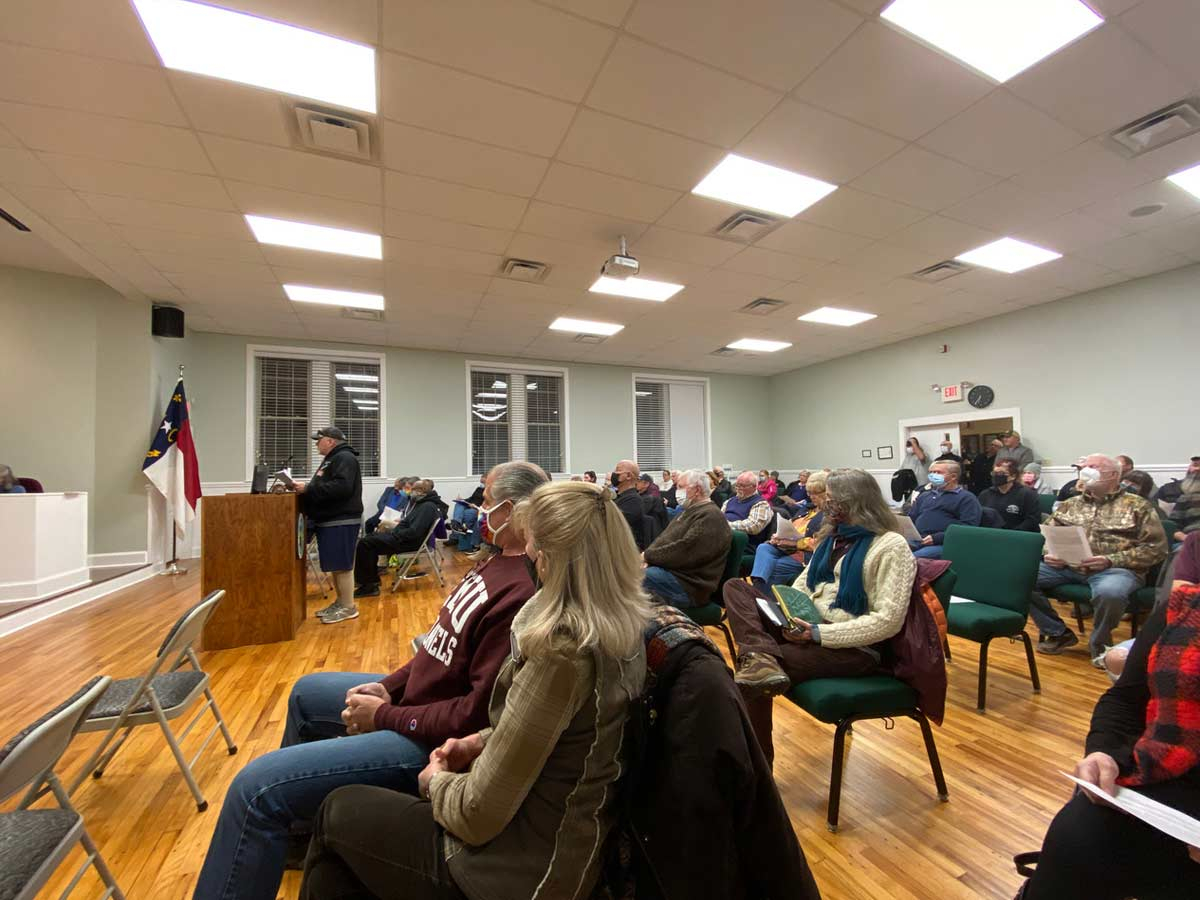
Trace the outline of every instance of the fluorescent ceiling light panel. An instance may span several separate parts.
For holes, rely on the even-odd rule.
[[[341,107],[375,114],[377,110],[374,48],[270,20],[187,0],[132,0],[165,67],[200,74],[321,101]]]
[[[622,330],[625,325],[609,323],[560,317],[549,325],[550,330],[610,336]]]
[[[1194,196],[1200,199],[1200,165],[1197,165],[1169,176],[1167,180],[1182,188],[1190,193]]]
[[[378,383],[380,377],[372,375],[345,373],[336,373],[335,378],[340,381],[350,381]]]
[[[832,307],[823,307],[798,317],[800,321],[822,324],[845,326],[852,326],[876,318],[875,314],[843,309]]]
[[[1010,274],[1060,258],[1062,254],[1014,239],[1006,237],[957,256],[956,260]]]
[[[284,290],[291,301],[382,311],[384,307],[384,299],[382,295],[289,284],[284,284]]]
[[[246,215],[245,219],[258,241],[262,243],[379,260],[382,256],[382,238],[378,235],[254,215]]]
[[[666,301],[683,289],[683,285],[637,277],[621,279],[602,276],[588,289],[592,292],[637,299],[661,302]]]
[[[883,19],[1000,82],[1004,82],[1102,24],[1104,20],[1080,0],[895,0],[880,14]]]
[[[776,352],[792,346],[790,342],[775,341],[758,339],[747,338],[739,340],[727,345],[727,349],[754,351],[761,352]]]
[[[692,193],[746,207],[789,217],[796,215],[837,189],[836,185],[730,153],[693,189]]]
[[[352,393],[375,394],[379,394],[379,388],[348,386],[343,386],[343,390],[348,393]],[[361,398],[367,401],[368,398]]]

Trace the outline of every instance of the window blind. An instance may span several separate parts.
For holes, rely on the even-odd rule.
[[[550,473],[559,473],[565,470],[563,428],[564,378],[560,375],[488,366],[470,369],[470,456],[473,474],[485,474],[493,465],[510,460],[526,460],[536,463]]]
[[[669,383],[637,380],[635,384],[635,417],[637,462],[642,471],[651,471],[672,468],[672,442]]]

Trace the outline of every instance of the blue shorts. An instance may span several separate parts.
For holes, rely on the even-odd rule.
[[[349,571],[354,568],[355,552],[358,538],[359,526],[355,524],[333,525],[321,525],[316,526],[316,536],[321,570],[325,572],[336,572]]]

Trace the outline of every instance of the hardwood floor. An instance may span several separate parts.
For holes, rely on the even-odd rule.
[[[995,641],[990,652],[989,709],[983,716],[975,711],[978,645],[952,638],[949,701],[945,725],[934,732],[950,791],[950,803],[938,802],[917,724],[906,719],[889,731],[881,720],[858,723],[848,744],[839,832],[831,835],[824,827],[833,731],[780,700],[775,713],[776,779],[825,898],[923,898],[1010,898],[1019,884],[1010,860],[1014,853],[1038,848],[1047,824],[1071,791],[1059,771],[1071,768],[1079,756],[1094,702],[1109,682],[1078,647],[1059,657],[1038,656],[1044,693],[1032,695],[1021,644]],[[358,620],[324,627],[311,614],[326,602],[310,588],[308,617],[293,642],[202,653],[201,657],[240,752],[228,757],[217,738],[205,751],[194,770],[211,808],[198,814],[161,734],[151,727],[136,731],[100,781],[85,782],[73,798],[129,900],[190,898],[226,788],[237,770],[253,757],[279,746],[289,685],[300,675],[315,670],[391,671],[410,658],[409,640],[431,623],[444,594],[430,577],[382,598],[362,601]],[[97,673],[128,678],[144,672],[171,622],[199,597],[198,564],[186,576],[150,580],[0,640],[0,744]],[[78,735],[58,770],[72,775],[101,738],[97,734]],[[100,895],[99,880],[88,874],[76,892],[81,897]],[[298,897],[299,872],[286,875],[280,897]],[[67,866],[39,897],[58,896],[71,870]],[[467,568],[461,556],[449,571],[448,588]],[[207,730],[198,726],[183,747],[192,749]]]

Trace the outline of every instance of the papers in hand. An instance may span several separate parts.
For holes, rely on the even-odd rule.
[[[778,516],[777,521],[777,527],[774,537],[779,541],[789,543],[799,543],[803,536],[799,532],[791,520]]]
[[[757,601],[759,607],[771,622],[782,628],[792,628],[798,620],[814,624],[819,624],[823,619],[810,597],[800,590],[783,585],[774,585],[772,589],[773,596],[769,598],[759,597]]]
[[[1047,556],[1056,557],[1071,566],[1077,566],[1086,559],[1094,557],[1084,530],[1081,526],[1057,526],[1041,525],[1040,529],[1046,542],[1045,552]]]
[[[1191,846],[1200,847],[1200,821],[1133,790],[1117,786],[1116,796],[1110,795],[1097,786],[1064,772],[1062,774],[1088,793],[1100,798],[1117,808],[1145,822],[1161,832]]]
[[[402,517],[400,511],[385,506],[380,515],[380,522],[392,526],[400,522]]]
[[[273,477],[290,489],[295,488],[295,483],[291,477],[290,468],[284,468],[273,474]]]
[[[910,541],[921,542],[922,537],[912,520],[908,515],[901,515],[897,513],[896,518],[900,533],[905,539]]]

